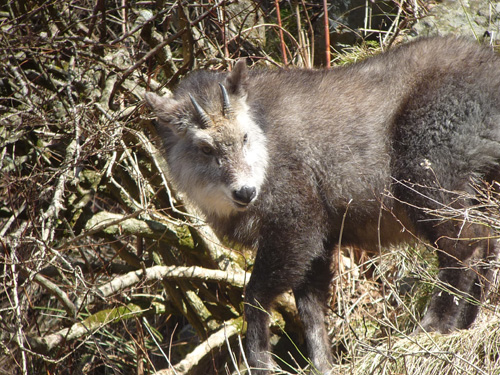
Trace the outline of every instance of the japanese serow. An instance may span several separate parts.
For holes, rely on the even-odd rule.
[[[497,252],[486,227],[463,220],[440,219],[430,212],[445,207],[461,210],[477,203],[471,196],[474,182],[500,180],[500,59],[492,51],[462,39],[449,37],[424,39],[404,45],[350,66],[324,70],[290,70],[247,69],[245,61],[239,61],[229,73],[198,71],[188,76],[171,95],[164,97],[149,92],[145,99],[158,118],[157,126],[173,182],[203,213],[218,235],[257,250],[255,264],[246,292],[247,350],[248,361],[258,374],[268,373],[273,364],[269,348],[269,310],[277,295],[292,289],[304,328],[309,355],[317,370],[327,375],[331,369],[332,357],[322,310],[317,307],[324,305],[332,278],[331,263],[340,242],[368,250],[421,237],[437,250],[440,286],[434,293],[418,329],[445,333],[471,326],[492,273],[488,264]]]

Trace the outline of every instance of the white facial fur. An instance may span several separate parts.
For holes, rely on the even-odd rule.
[[[237,107],[237,112],[232,120],[223,120],[212,129],[191,128],[184,137],[180,138],[169,153],[169,164],[179,189],[185,192],[190,200],[202,209],[205,214],[226,217],[236,212],[245,210],[248,206],[243,206],[235,201],[233,193],[245,186],[256,188],[256,194],[250,205],[257,199],[262,186],[265,180],[268,157],[266,145],[266,139],[260,127],[250,118],[248,106],[242,101]],[[202,150],[204,146],[212,147],[213,155],[205,155]],[[242,140],[247,136],[246,143]]]

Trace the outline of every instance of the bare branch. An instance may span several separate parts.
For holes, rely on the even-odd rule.
[[[209,338],[199,345],[181,361],[172,368],[158,371],[154,375],[173,375],[175,374],[180,375],[189,374],[192,369],[214,350],[218,349],[224,345],[226,341],[241,332],[243,322],[243,318],[238,318],[224,323],[222,328],[208,337]]]

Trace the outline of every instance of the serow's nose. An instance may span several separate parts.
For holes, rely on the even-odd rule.
[[[256,189],[255,187],[247,186],[243,186],[241,189],[233,191],[233,196],[235,200],[239,203],[244,205],[248,205],[256,196]]]

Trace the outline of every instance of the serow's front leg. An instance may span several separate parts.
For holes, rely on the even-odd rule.
[[[324,309],[331,277],[329,257],[324,252],[325,247],[321,240],[314,240],[312,235],[300,237],[288,242],[289,246],[283,246],[283,242],[279,242],[279,246],[273,247],[271,252],[259,249],[250,281],[246,289],[245,300],[245,310],[247,325],[247,359],[253,374],[268,374],[270,369],[277,368],[270,350],[269,313],[273,302],[277,296],[288,290],[293,290],[301,319],[304,324],[308,352],[317,373],[328,374],[331,368],[332,358],[330,351],[330,345],[324,323]]]

